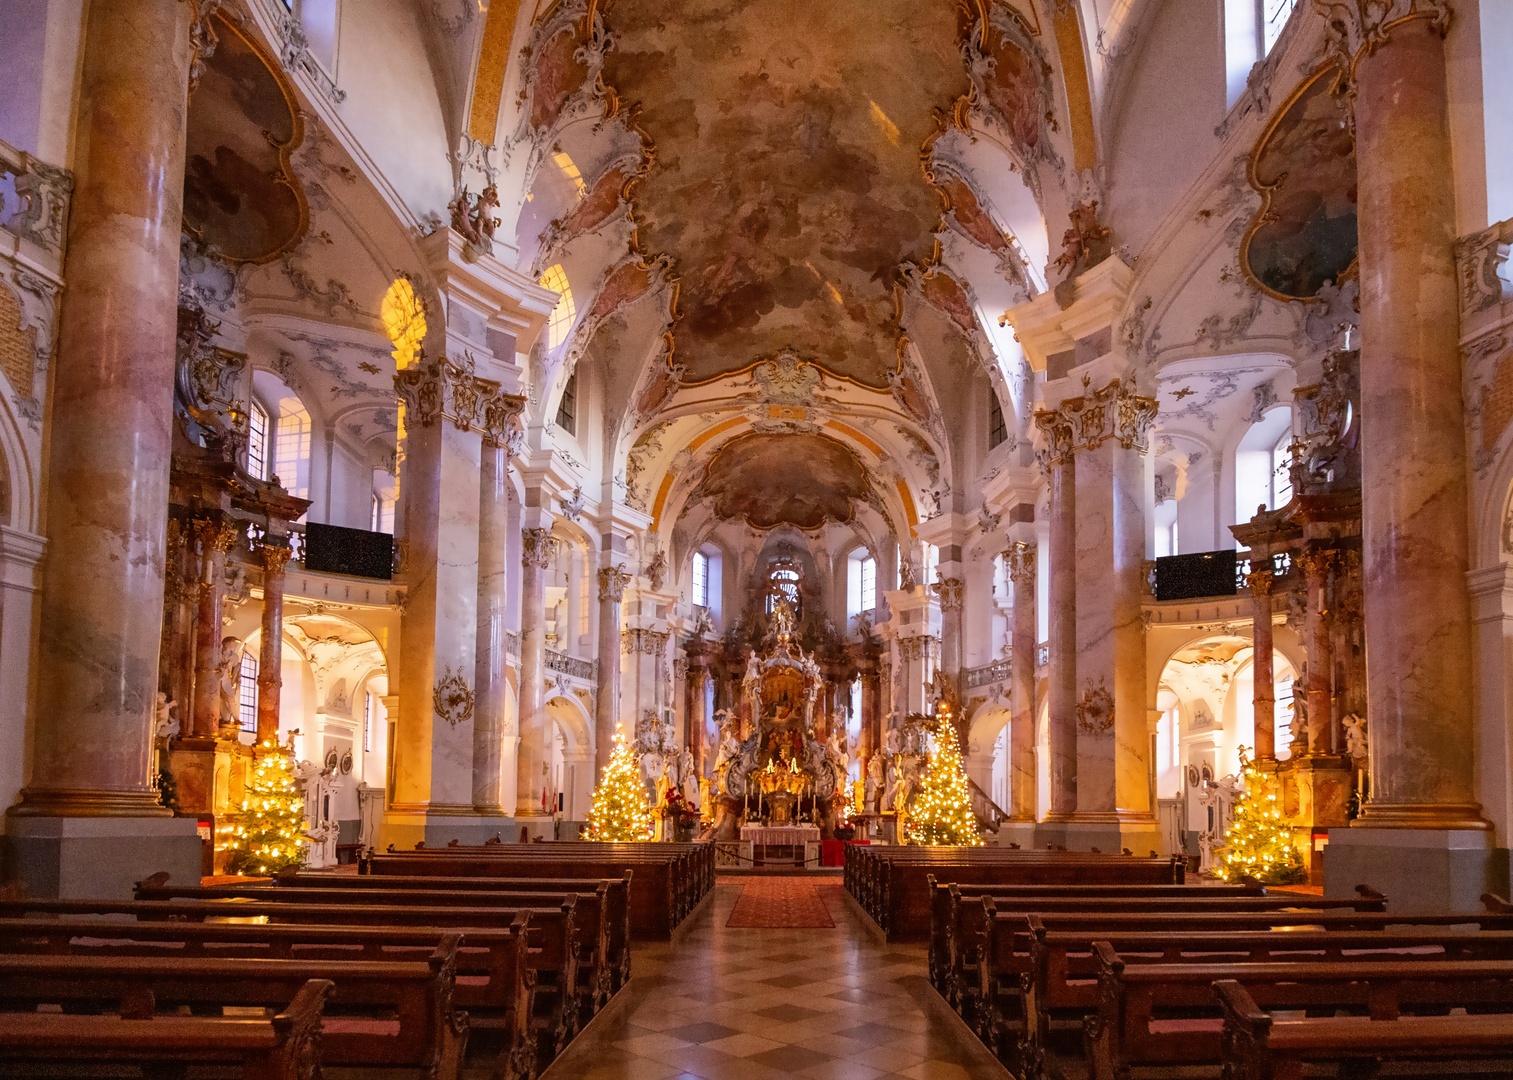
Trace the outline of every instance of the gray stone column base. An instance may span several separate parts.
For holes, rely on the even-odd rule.
[[[196,885],[201,881],[203,847],[195,817],[60,817],[11,815],[5,819],[6,878],[23,884],[28,898],[132,899],[133,885],[156,872],[169,872],[171,882]]]

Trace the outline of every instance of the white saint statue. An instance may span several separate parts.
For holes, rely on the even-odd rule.
[[[694,757],[690,749],[685,748],[682,755],[681,770],[681,786],[686,805],[690,810],[700,806],[700,792]]]
[[[878,801],[882,791],[884,780],[884,763],[882,755],[878,753],[873,755],[867,765],[866,776],[864,784],[864,805],[867,810],[876,812],[879,805]]]
[[[896,765],[891,765],[887,770],[887,781],[881,803],[881,811],[886,813],[895,811],[902,778],[901,769]]]

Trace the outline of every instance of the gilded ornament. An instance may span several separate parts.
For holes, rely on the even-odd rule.
[[[474,707],[474,693],[460,671],[453,671],[449,665],[433,688],[433,707],[436,715],[447,721],[454,728],[460,723],[472,718]]]
[[[1078,730],[1091,735],[1100,735],[1108,733],[1113,729],[1115,717],[1115,705],[1112,695],[1104,685],[1086,688],[1076,706]]]

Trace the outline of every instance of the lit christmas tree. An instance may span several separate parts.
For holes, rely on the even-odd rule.
[[[1234,808],[1230,825],[1226,831],[1224,846],[1218,849],[1223,861],[1218,867],[1219,875],[1224,881],[1232,881],[1247,875],[1272,885],[1300,882],[1304,876],[1302,860],[1293,840],[1291,830],[1284,820],[1277,796],[1275,783],[1249,761],[1244,747],[1239,747],[1243,792]]]
[[[241,812],[231,816],[218,828],[220,848],[227,853],[226,869],[229,873],[256,876],[272,875],[283,869],[303,865],[306,854],[306,835],[305,800],[295,781],[292,750],[265,743],[248,779]]]
[[[635,756],[626,741],[622,729],[617,730],[613,754],[593,795],[585,839],[614,842],[651,840],[654,832],[653,814],[647,804],[646,792]]]
[[[938,710],[933,750],[920,789],[912,801],[904,831],[906,843],[930,846],[982,846],[977,820],[972,810],[968,780],[964,770],[952,716],[943,704]]]

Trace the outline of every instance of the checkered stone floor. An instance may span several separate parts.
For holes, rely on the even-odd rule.
[[[743,885],[737,880],[718,884],[713,895],[669,943],[637,944],[633,961],[633,979],[610,1009],[582,1033],[540,1080],[771,1080],[785,1076],[814,1080],[1007,1080],[1010,1076],[958,1022],[928,984],[923,946],[884,945],[851,901],[829,905],[835,929],[741,929],[725,927]]]

